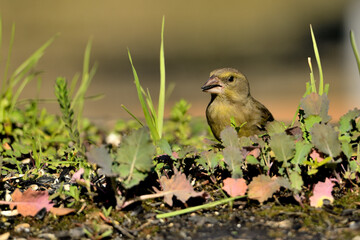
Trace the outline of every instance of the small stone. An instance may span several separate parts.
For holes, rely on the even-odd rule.
[[[351,229],[355,229],[353,230],[358,229],[359,229],[360,225],[359,222],[352,221],[351,223],[350,221],[349,228]]]
[[[30,231],[30,224],[26,223],[21,223],[14,227],[14,231],[18,233],[25,232],[25,233],[29,233]]]
[[[0,239],[5,240],[9,239],[10,235],[10,232],[5,232],[7,233],[0,234]]]
[[[57,239],[55,235],[50,233],[41,233],[43,234],[39,234],[38,237],[42,239],[51,240],[55,240]]]

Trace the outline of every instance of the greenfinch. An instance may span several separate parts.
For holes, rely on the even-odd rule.
[[[223,68],[215,70],[210,73],[210,77],[206,83],[201,87],[202,91],[207,92],[211,94],[211,100],[206,109],[206,113],[207,121],[215,138],[220,141],[220,132],[226,127],[231,125],[231,117],[235,121],[236,125],[241,127],[237,134],[240,136],[249,136],[261,133],[268,121],[273,121],[274,119],[269,110],[262,104],[253,98],[250,93],[250,89],[248,80],[242,73],[235,69],[231,68]]]

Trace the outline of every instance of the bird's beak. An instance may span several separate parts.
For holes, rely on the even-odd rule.
[[[210,79],[200,88],[204,91],[202,92],[208,92],[214,94],[218,94],[222,92],[223,86],[219,78],[215,77],[210,77]]]

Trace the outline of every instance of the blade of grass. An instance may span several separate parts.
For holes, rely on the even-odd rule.
[[[9,46],[8,54],[4,71],[3,81],[2,92],[0,93],[4,94],[5,93],[8,86],[7,84],[9,83],[7,77],[9,69],[11,58],[13,45],[14,41],[15,31],[15,24],[13,24],[12,27],[11,35],[10,39]]]
[[[308,63],[310,70],[310,81],[311,91],[308,93],[312,92],[313,93],[317,93],[315,81],[314,76],[312,65],[310,56],[309,58],[308,56]],[[308,95],[307,93],[306,95]]]
[[[356,39],[355,38],[354,33],[351,29],[350,34],[350,38],[351,44],[353,51],[353,52],[355,56],[358,67],[359,73],[360,75],[360,60],[358,51],[356,43]]]
[[[153,126],[158,126],[157,124],[158,120],[157,117],[153,103],[149,90],[150,89],[147,89],[147,93],[143,92],[144,96],[145,96],[149,111],[150,111],[150,115],[153,123],[155,125]]]
[[[315,56],[317,62],[319,73],[319,95],[322,95],[323,93],[324,88],[323,77],[323,73],[321,64],[320,57],[318,49],[316,42],[316,41],[312,27],[312,25],[310,25],[311,34],[313,45]]]
[[[2,20],[0,16],[0,65],[1,67],[2,57],[1,51],[2,41]]]
[[[247,196],[235,196],[237,197],[232,197],[224,199],[219,200],[214,202],[212,202],[198,206],[190,207],[176,211],[171,212],[167,213],[158,214],[157,213],[156,218],[160,219],[161,218],[167,218],[176,216],[192,212],[200,210],[214,207],[218,205],[223,204],[234,201],[235,200],[246,197]]]
[[[130,115],[143,127],[144,126],[142,122],[133,114],[122,104],[121,107]]]
[[[27,84],[38,75],[36,74],[32,74],[30,75],[25,77],[21,84],[20,85],[17,89],[14,95],[13,96],[10,107],[9,112],[10,113],[12,113],[13,110],[21,93]]]
[[[156,127],[153,123],[143,95],[142,90],[136,70],[133,64],[129,48],[128,50],[128,55],[129,59],[132,69],[135,83],[138,95],[138,98],[140,102],[144,115],[145,119],[150,131],[152,137],[155,142],[159,140],[160,138],[156,129]]]
[[[164,46],[164,32],[165,16],[163,16],[162,22],[161,37],[160,56],[160,85],[159,100],[158,107],[157,128],[159,137],[161,138],[162,134],[163,124],[164,113],[165,99],[165,65]]]
[[[55,39],[58,35],[55,35],[55,36],[51,38],[46,42],[38,49],[28,58],[15,70],[11,77],[11,83],[10,81],[11,86],[10,89],[17,84],[26,73],[34,66],[35,66],[40,59],[43,55],[46,49]]]
[[[80,133],[82,130],[82,120],[84,105],[85,95],[87,91],[98,66],[96,63],[95,63],[90,70],[90,58],[91,54],[92,40],[90,39],[87,44],[85,50],[83,64],[83,70],[80,85],[74,97],[71,102],[71,107],[77,115],[76,117],[77,119],[77,128]],[[82,144],[80,141],[80,145]]]

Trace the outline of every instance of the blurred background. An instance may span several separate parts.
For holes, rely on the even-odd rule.
[[[43,71],[40,98],[55,98],[54,87],[56,77],[63,76],[70,80],[75,74],[82,71],[82,64],[85,47],[89,39],[93,40],[91,62],[100,64],[87,95],[104,94],[105,98],[95,101],[86,101],[84,115],[94,121],[112,121],[120,118],[129,119],[129,115],[120,107],[122,103],[138,116],[142,115],[127,54],[129,48],[141,82],[145,87],[149,88],[154,100],[157,99],[159,84],[159,58],[160,38],[162,15],[166,18],[164,35],[165,41],[166,75],[167,85],[175,82],[175,88],[166,104],[167,115],[173,103],[183,98],[192,104],[190,112],[193,116],[205,117],[205,109],[210,99],[208,94],[201,92],[200,88],[205,82],[213,69],[224,67],[234,67],[243,72],[249,79],[253,96],[267,106],[277,120],[290,121],[305,90],[305,84],[309,79],[308,57],[312,57],[316,80],[318,76],[315,58],[313,52],[309,24],[313,26],[321,57],[325,82],[330,83],[330,114],[335,121],[350,109],[360,105],[360,79],[354,56],[350,49],[349,30],[354,29],[360,48],[360,1],[341,0],[293,1],[284,0],[272,1],[234,0],[216,1],[212,0],[186,1],[110,0],[106,1],[80,0],[47,1],[41,0],[22,1],[0,0],[0,13],[3,23],[3,41],[0,58],[6,58],[12,23],[16,23],[16,29],[11,68],[14,69],[33,52],[56,33],[61,34],[48,49],[37,68]],[[22,98],[35,98],[37,93],[36,80],[23,91]],[[58,106],[55,102],[42,105],[52,112],[58,112]]]

